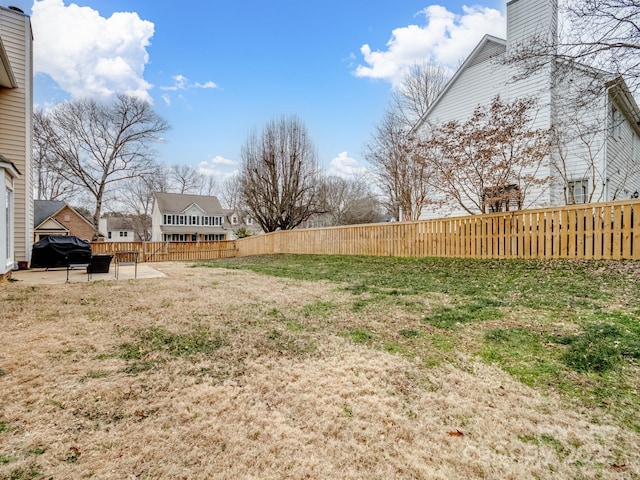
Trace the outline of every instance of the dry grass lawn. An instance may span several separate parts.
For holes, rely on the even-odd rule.
[[[617,425],[603,414],[572,408],[553,396],[545,396],[460,350],[454,362],[436,362],[368,347],[340,333],[367,322],[368,332],[392,323],[395,330],[420,328],[420,316],[393,310],[355,315],[348,307],[349,294],[332,283],[285,280],[245,272],[168,263],[157,266],[168,278],[119,282],[101,282],[33,287],[16,282],[0,284],[0,478],[5,479],[373,479],[623,479],[640,478],[640,435]]]

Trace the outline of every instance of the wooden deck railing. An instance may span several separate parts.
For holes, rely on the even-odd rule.
[[[423,257],[429,256],[473,258],[529,258],[640,259],[640,200],[568,206],[546,209],[509,212],[434,220],[284,231],[237,240],[238,256],[275,253],[330,254]]]
[[[640,259],[640,199],[620,202],[574,205],[545,209],[520,211],[412,222],[404,222],[282,231],[232,241],[208,242],[92,242],[93,253],[113,253],[117,251],[137,251],[140,262],[204,260],[277,253],[362,255],[418,257],[511,258]]]

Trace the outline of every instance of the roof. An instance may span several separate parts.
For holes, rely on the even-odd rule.
[[[133,219],[129,217],[107,217],[107,230],[111,231],[116,230],[135,230],[133,226]]]
[[[50,217],[54,216],[57,212],[61,210],[67,204],[63,201],[49,200],[34,200],[34,227],[37,227]]]
[[[92,222],[67,203],[63,201],[49,200],[34,200],[34,226],[36,229],[49,218],[51,218],[66,207],[86,223],[93,228]]]
[[[506,40],[491,35],[485,34],[481,40],[471,53],[462,64],[444,88],[432,103],[423,115],[411,129],[412,133],[416,131],[423,125],[430,114],[434,109],[447,94],[465,69],[482,62],[488,60],[493,57],[485,57],[485,55],[481,55],[485,49],[489,44],[494,44],[497,48],[494,53],[503,53],[506,49]]]
[[[181,213],[188,209],[192,205],[196,205],[209,214],[213,214],[224,215],[225,213],[217,197],[213,196],[194,195],[186,194],[162,193],[155,193],[156,204],[160,212]]]

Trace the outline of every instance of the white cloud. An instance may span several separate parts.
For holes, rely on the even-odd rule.
[[[214,89],[218,88],[217,84],[212,81],[208,81],[203,84],[198,82],[194,83],[190,83],[187,77],[183,75],[179,74],[180,75],[173,76],[174,84],[170,86],[164,86],[159,89],[167,91],[172,91],[185,90],[194,88],[201,89]]]
[[[216,89],[219,87],[218,86],[215,82],[211,81],[208,81],[203,84],[199,83],[196,83],[195,86],[196,88],[205,89]]]
[[[463,6],[463,14],[456,14],[439,5],[432,5],[421,11],[418,15],[425,15],[426,25],[411,25],[395,29],[386,45],[386,50],[373,50],[367,43],[360,48],[366,65],[358,65],[354,73],[359,77],[382,79],[397,85],[401,82],[408,68],[426,61],[441,64],[454,70],[462,60],[466,57],[486,33],[505,38],[506,20],[498,10],[485,7],[471,7]]]
[[[63,0],[36,0],[33,5],[31,18],[34,37],[34,68],[36,72],[48,74],[61,88],[75,97],[92,97],[109,96],[116,92],[129,93],[150,100],[149,91],[152,87],[143,77],[145,65],[150,61],[146,49],[154,33],[154,23],[139,18],[137,13],[117,12],[108,18],[101,17],[97,10],[72,4],[65,6]]]
[[[337,157],[333,158],[330,163],[328,174],[347,178],[366,173],[366,168],[359,166],[357,161],[354,159],[349,157],[347,151],[340,153]]]
[[[239,162],[219,156],[210,156],[208,160],[200,162],[198,166],[198,171],[203,174],[212,176],[219,180],[224,180],[237,174],[239,167]]]

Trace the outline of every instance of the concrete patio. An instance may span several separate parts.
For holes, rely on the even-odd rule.
[[[69,271],[69,283],[85,282],[90,281],[119,281],[132,280],[136,278],[139,280],[145,279],[166,277],[165,274],[153,268],[147,264],[137,264],[137,276],[135,270],[135,265],[121,265],[118,269],[118,278],[115,277],[115,266],[111,265],[108,273],[92,273],[89,279],[85,268],[75,268]],[[38,269],[20,270],[12,272],[12,280],[31,285],[41,285],[64,284],[67,282],[67,272],[66,268],[47,269],[37,268]]]

